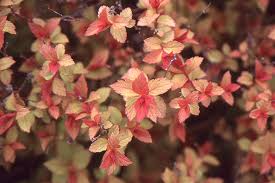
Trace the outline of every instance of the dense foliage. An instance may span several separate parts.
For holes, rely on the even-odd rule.
[[[209,0],[42,0],[0,0],[0,148],[0,182],[57,183],[125,183],[154,182],[175,183],[221,183],[225,182],[252,183],[275,183],[275,22],[275,1],[267,0]]]

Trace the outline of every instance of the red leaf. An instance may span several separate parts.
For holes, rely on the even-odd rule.
[[[74,87],[74,91],[76,96],[78,97],[87,98],[88,92],[88,88],[87,83],[84,76],[82,74],[77,81]]]
[[[52,62],[57,62],[58,60],[56,52],[56,50],[48,44],[43,44],[40,49],[40,52],[45,59]]]
[[[105,30],[110,27],[110,22],[109,22],[107,17],[108,15],[108,8],[104,6],[104,7],[101,8],[103,9],[99,9],[99,19],[90,24],[88,28],[85,33],[85,36],[91,36],[99,33]]]
[[[154,102],[154,100],[152,96],[141,96],[136,102],[134,106],[136,111],[136,120],[139,122],[143,120],[146,116],[148,114],[149,106],[153,104]]]
[[[147,79],[143,73],[142,73],[133,81],[132,86],[133,91],[141,95],[148,95],[149,93],[148,83]]]
[[[61,19],[59,18],[51,18],[51,20],[50,18],[45,26],[45,30],[46,29],[48,33],[52,33],[59,25]]]
[[[146,143],[152,143],[152,139],[150,133],[148,132],[149,131],[141,127],[137,126],[132,129],[131,130],[132,133],[134,137],[135,137],[139,140]]]
[[[31,31],[35,36],[35,37],[39,39],[43,39],[47,37],[48,37],[48,31],[43,27],[39,25],[32,22],[29,22],[28,24]]]
[[[58,119],[60,115],[60,112],[58,106],[53,106],[55,105],[51,106],[50,106],[48,110],[50,114],[54,119]]]
[[[0,135],[2,135],[4,133],[13,125],[15,116],[16,116],[16,113],[9,113],[2,115],[0,118]]]
[[[78,134],[79,134],[81,123],[80,121],[76,121],[74,117],[70,116],[68,116],[67,120],[65,122],[65,126],[68,133],[73,140],[75,140]]]

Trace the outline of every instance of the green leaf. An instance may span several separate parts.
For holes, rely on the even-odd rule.
[[[60,76],[62,79],[63,80],[66,82],[73,82],[74,78],[74,72],[73,74],[74,66],[68,66],[66,67],[60,67],[59,70]]]
[[[72,149],[74,145],[70,144],[66,143],[68,142],[62,141],[58,141],[57,146],[57,153],[59,157],[62,157],[62,159],[68,161],[72,160],[73,154],[73,149]]]
[[[8,110],[12,111],[16,111],[16,99],[13,93],[7,97],[5,103],[5,108]]]
[[[66,109],[66,113],[69,114],[74,113],[72,114],[77,114],[81,112],[82,110],[82,103],[77,101],[73,102],[69,103],[69,104]]]
[[[52,183],[67,183],[68,175],[66,174],[63,175],[62,173],[62,175],[52,174]]]
[[[207,56],[208,60],[212,63],[219,63],[221,62],[223,58],[223,54],[218,50],[210,50],[207,54]]]
[[[18,131],[16,127],[13,127],[9,129],[6,136],[6,142],[9,143],[15,142],[18,136]]]
[[[75,151],[73,155],[73,163],[75,167],[79,170],[85,169],[88,165],[90,161],[91,155],[91,153],[83,148],[82,146],[78,146],[73,150]]]
[[[112,73],[108,68],[102,67],[104,68],[100,68],[96,70],[94,70],[85,75],[85,77],[87,77],[89,79],[95,80],[99,80],[104,79],[112,75]]]
[[[59,175],[63,175],[67,173],[67,164],[62,160],[58,158],[53,158],[55,159],[52,159],[44,163],[45,166],[53,173]]]
[[[32,112],[29,112],[29,113],[22,117],[18,119],[17,118],[17,123],[22,131],[28,132],[29,133],[31,128],[35,121],[35,118]]]
[[[111,88],[105,87],[103,87],[99,89],[95,92],[98,94],[100,98],[97,100],[99,104],[105,102],[109,96],[111,91]]]
[[[242,139],[238,140],[238,144],[241,150],[246,151],[248,151],[250,147],[251,143],[251,141],[247,138],[240,138]]]
[[[120,123],[122,120],[122,115],[119,109],[115,108],[117,107],[110,106],[108,109],[108,110],[110,113],[110,121],[114,124],[120,124]]]
[[[153,126],[152,122],[150,120],[146,119],[145,119],[141,121],[140,126],[145,129],[147,129],[147,130],[152,128]]]

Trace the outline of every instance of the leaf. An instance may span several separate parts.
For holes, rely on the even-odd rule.
[[[144,51],[149,52],[156,50],[160,50],[162,47],[161,48],[161,43],[162,43],[160,39],[156,37],[150,37],[144,40]]]
[[[248,73],[250,72],[244,71],[240,74],[242,75],[237,79],[237,82],[246,86],[249,86],[253,84],[253,78],[252,74]]]
[[[89,72],[86,74],[85,75],[86,78],[94,80],[99,80],[104,79],[111,76],[112,74],[112,72],[108,69],[109,68],[104,67],[91,71],[93,72]]]
[[[61,96],[66,96],[66,89],[63,81],[56,77],[55,77],[52,84],[52,90],[54,94]]]
[[[90,145],[89,151],[96,153],[97,152],[101,152],[106,150],[107,149],[107,145],[108,143],[107,139],[103,138],[100,138],[98,139]]]
[[[51,42],[55,44],[64,44],[69,42],[69,40],[65,34],[60,33],[58,34],[57,34],[52,37],[51,38]]]
[[[72,59],[70,55],[66,54],[59,60],[59,62],[58,63],[62,66],[70,66],[75,64],[74,60]]]
[[[147,95],[149,92],[148,83],[147,78],[144,73],[140,73],[138,77],[133,81],[132,86],[133,91],[141,95]]]
[[[6,70],[7,69],[11,67],[15,62],[12,57],[4,57],[0,59],[0,71]]]
[[[1,71],[0,74],[0,81],[5,85],[11,84],[10,83],[12,78],[12,74],[13,72],[12,71],[8,69],[8,70]]]
[[[207,156],[203,157],[203,161],[209,164],[214,166],[218,166],[220,164],[218,160],[213,156],[209,155],[205,155]]]
[[[120,147],[124,147],[127,146],[128,143],[131,142],[132,138],[133,135],[132,135],[131,131],[127,129],[122,129],[124,130],[121,130],[118,136],[119,143]]]
[[[122,95],[122,96],[129,97],[138,96],[138,94],[133,91],[132,88],[132,82],[129,81],[119,80],[117,82],[109,86],[114,90],[115,90],[115,92]]]
[[[1,0],[0,2],[0,6],[10,6],[18,4],[22,2],[24,0]]]
[[[134,137],[143,142],[148,143],[152,143],[152,138],[149,132],[145,129],[140,127],[136,127],[136,129],[135,127],[133,131],[132,129],[132,132],[134,136]]]
[[[148,82],[149,90],[150,95],[156,96],[167,92],[171,87],[172,85],[171,81],[165,78],[159,78],[151,80]]]
[[[164,183],[173,183],[177,182],[177,176],[174,174],[175,173],[168,168],[165,168],[165,169],[164,173],[162,173],[161,177]]]
[[[122,120],[122,115],[120,111],[120,109],[119,111],[116,107],[110,106],[109,106],[108,110],[110,113],[110,121],[114,124],[120,124],[120,123]]]
[[[13,127],[9,129],[6,135],[6,141],[7,143],[11,143],[15,142],[18,136],[18,132],[16,127]]]
[[[70,137],[74,140],[75,140],[78,135],[80,130],[81,122],[74,119],[76,118],[69,116],[68,116],[66,121],[65,122],[65,127]]]
[[[88,92],[88,86],[84,76],[82,74],[77,81],[74,87],[74,91],[76,96],[81,96],[83,98],[87,98]]]
[[[16,119],[18,119],[22,117],[23,117],[31,111],[27,108],[23,106],[17,104],[16,107],[16,111],[17,111],[16,115]]]
[[[103,88],[99,88],[96,92],[98,94],[99,98],[98,100],[97,98],[97,102],[100,104],[106,101],[110,94],[111,90],[109,87],[101,87]]]
[[[60,67],[59,72],[60,76],[62,79],[63,80],[66,82],[73,82],[74,78],[74,74],[73,72],[74,66],[70,66],[66,67]]]
[[[171,88],[171,90],[175,90],[182,87],[188,80],[188,78],[183,74],[175,74],[172,79],[171,81],[173,84]]]
[[[207,56],[208,60],[212,63],[220,63],[223,59],[224,56],[223,55],[219,50],[211,50],[207,52]]]
[[[269,34],[268,37],[269,38],[273,40],[275,40],[275,28],[273,28]]]
[[[25,115],[25,116],[18,119],[17,118],[17,123],[22,131],[24,131],[28,133],[29,133],[31,128],[35,121],[35,118],[32,112],[29,112],[29,113]]]
[[[117,28],[113,26],[111,26],[110,32],[114,39],[121,43],[125,43],[127,36],[126,28],[125,27]]]
[[[53,106],[55,105],[51,106],[50,106],[48,110],[49,114],[55,119],[58,119],[60,115],[59,107],[57,106]]]
[[[56,159],[52,159],[44,163],[45,166],[53,173],[59,175],[63,175],[67,173],[67,164],[65,162],[58,158],[54,158]]]
[[[16,111],[16,99],[13,93],[7,97],[5,103],[5,108],[8,110],[12,111]]]
[[[163,25],[161,26],[166,26],[175,27],[176,25],[175,21],[169,16],[167,15],[163,15],[159,16],[159,18],[157,19],[157,23]]]
[[[11,34],[16,34],[15,27],[15,26],[12,22],[8,21],[6,21],[5,24],[3,31],[6,32],[10,33]]]
[[[167,43],[164,43],[163,46],[163,50],[168,54],[172,53],[175,54],[179,53],[183,50],[184,46],[183,44],[177,41],[171,41]]]
[[[81,102],[75,101],[76,102],[72,101],[74,102],[69,103],[66,109],[66,112],[64,113],[69,114],[77,114],[81,112],[82,110],[82,106]]]
[[[246,151],[248,151],[250,149],[251,141],[247,138],[244,137],[242,138],[239,140],[238,139],[238,144],[241,150]]]
[[[90,161],[91,155],[92,154],[88,152],[90,151],[85,150],[82,146],[77,146],[75,151],[73,155],[73,163],[75,167],[79,170],[85,169],[88,165]]]

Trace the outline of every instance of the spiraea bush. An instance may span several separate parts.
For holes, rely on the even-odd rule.
[[[212,0],[21,0],[0,0],[0,171],[0,182],[7,183],[143,183],[275,183],[275,178],[275,3],[271,0],[230,0],[224,1]]]

